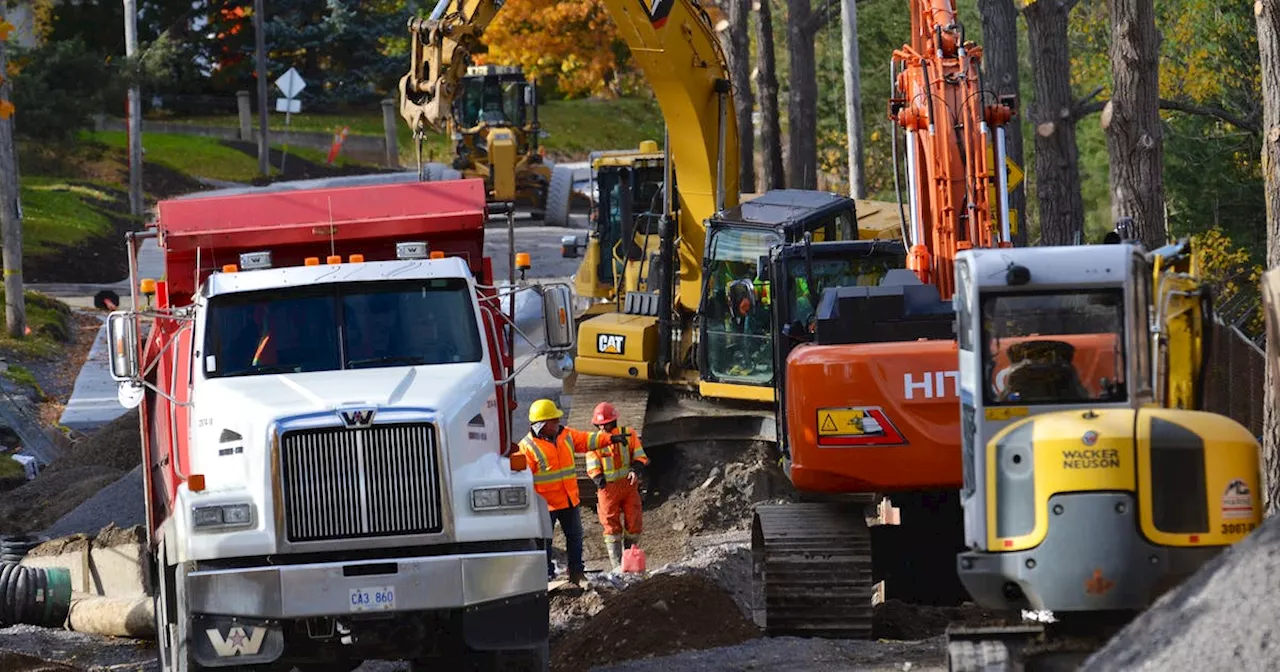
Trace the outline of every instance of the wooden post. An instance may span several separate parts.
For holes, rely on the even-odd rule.
[[[13,119],[0,118],[0,233],[1,256],[3,261],[5,297],[5,312],[7,331],[11,337],[20,338],[25,337],[25,305],[22,274],[22,231],[18,169],[13,133]],[[7,73],[7,54],[5,41],[0,40],[0,73]],[[6,80],[0,87],[0,100],[10,100],[11,83]],[[4,4],[0,2],[0,22],[4,21]]]
[[[258,153],[260,173],[264,176],[269,176],[268,108],[268,91],[265,44],[265,13],[263,0],[254,0],[254,7],[255,45],[259,122]]]
[[[398,130],[395,99],[383,99],[381,103],[383,115],[385,150],[387,165],[394,168],[401,168],[398,156]]]
[[[846,111],[846,124],[848,139],[849,191],[851,197],[861,199],[866,198],[866,184],[864,166],[864,151],[862,129],[863,125],[860,90],[860,60],[857,37],[857,17],[856,0],[841,0],[843,60]]]
[[[252,112],[250,98],[250,92],[246,90],[240,90],[236,92],[237,100],[237,108],[241,140],[251,140],[253,137],[252,124]]]
[[[129,188],[130,212],[135,216],[141,216],[143,212],[141,120],[141,105],[139,84],[135,79],[130,85],[128,91],[128,100]],[[137,29],[137,9],[136,0],[124,0],[125,22],[125,39],[126,57],[131,62],[138,52]],[[133,71],[130,75],[137,76],[139,72]]]

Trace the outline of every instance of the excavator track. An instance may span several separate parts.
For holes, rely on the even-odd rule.
[[[871,639],[873,603],[872,543],[864,512],[871,497],[837,503],[803,503],[756,506],[752,525],[753,593],[757,623],[764,627],[766,635],[856,639]]]

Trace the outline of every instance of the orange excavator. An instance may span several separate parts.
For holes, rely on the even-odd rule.
[[[873,594],[925,604],[955,603],[966,597],[956,572],[956,554],[963,550],[961,430],[958,396],[960,376],[952,303],[955,256],[961,249],[1011,247],[1004,127],[1017,111],[1014,96],[997,98],[984,89],[980,69],[982,47],[968,41],[949,0],[911,0],[911,43],[894,52],[889,116],[895,123],[895,179],[898,175],[898,127],[905,131],[907,204],[901,219],[903,241],[800,242],[775,248],[768,259],[774,310],[776,390],[782,466],[803,501],[755,507],[752,544],[757,601],[768,634],[854,638],[870,637]],[[878,524],[877,513],[897,509],[898,524]],[[892,507],[879,506],[886,495]]]

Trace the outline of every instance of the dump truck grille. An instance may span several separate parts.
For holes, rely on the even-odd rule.
[[[438,533],[443,527],[439,456],[435,426],[428,424],[398,424],[351,430],[339,427],[285,432],[280,443],[284,510],[288,541],[297,542]]]

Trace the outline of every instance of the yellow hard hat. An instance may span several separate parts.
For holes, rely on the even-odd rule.
[[[530,407],[528,419],[530,423],[534,423],[562,417],[563,414],[550,399],[538,399]]]

